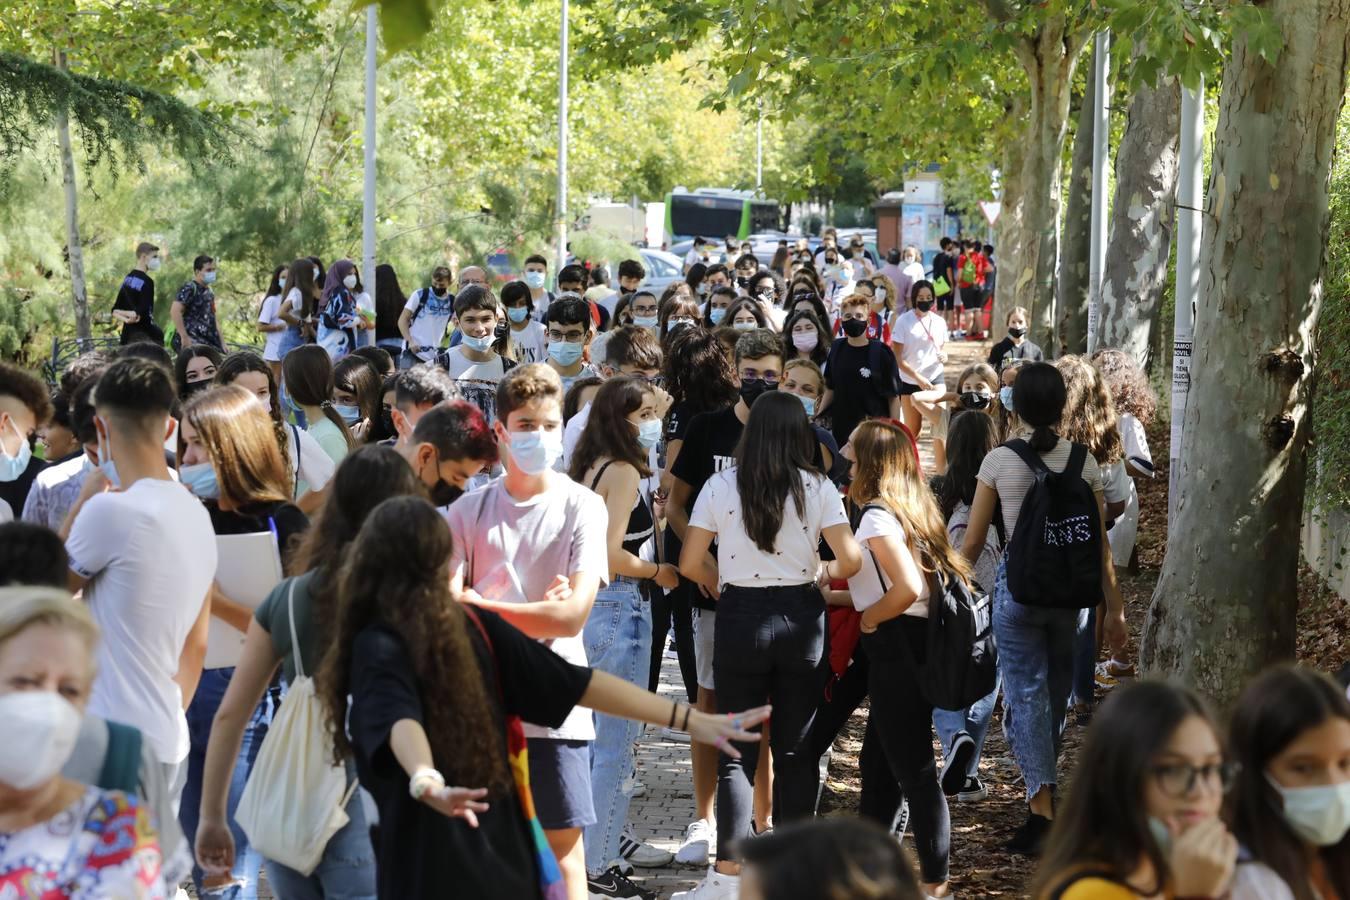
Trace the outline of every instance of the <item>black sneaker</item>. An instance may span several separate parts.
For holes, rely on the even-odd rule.
[[[978,777],[967,777],[961,790],[954,797],[959,802],[977,802],[986,799],[989,791]]]
[[[1042,846],[1052,824],[1050,819],[1030,812],[1027,821],[1015,831],[1012,837],[1006,846],[1009,851],[1020,854],[1036,856],[1040,854]]]
[[[595,877],[588,877],[588,895],[591,900],[607,900],[607,898],[636,898],[636,900],[656,900],[654,892],[644,890],[624,876],[617,867],[612,867],[604,873]]]
[[[963,790],[967,780],[967,771],[976,749],[975,742],[969,733],[963,731],[957,733],[953,738],[951,748],[944,763],[941,780],[941,787],[945,796],[954,796]]]

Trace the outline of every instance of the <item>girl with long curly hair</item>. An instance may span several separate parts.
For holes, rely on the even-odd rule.
[[[1125,508],[1108,534],[1116,567],[1131,566],[1138,529],[1139,501],[1133,478],[1154,476],[1154,468],[1146,431],[1156,412],[1157,399],[1145,373],[1131,354],[1118,349],[1108,348],[1097,351],[1090,360],[1100,374],[1118,415],[1118,426],[1123,446],[1124,459],[1121,464],[1128,479],[1129,495]]]
[[[1125,510],[1129,495],[1129,479],[1123,466],[1123,449],[1114,406],[1099,372],[1083,356],[1067,355],[1053,363],[1063,376],[1067,391],[1067,398],[1059,429],[1061,436],[1070,441],[1085,445],[1100,467],[1106,510],[1106,525],[1109,530],[1119,515]],[[1086,626],[1079,635],[1074,667],[1074,709],[1080,724],[1087,724],[1094,702],[1096,664],[1101,642],[1096,623],[1104,616],[1104,609],[1090,609]],[[1128,648],[1126,642],[1120,641],[1112,645],[1112,657],[1121,669],[1127,668]]]
[[[243,789],[231,786],[230,773],[251,714],[280,666],[289,684],[301,670],[311,675],[318,667],[325,647],[330,645],[342,561],[351,553],[361,527],[373,508],[386,498],[424,492],[420,481],[402,457],[389,447],[367,446],[350,454],[338,469],[320,511],[291,557],[291,570],[304,574],[283,580],[260,605],[248,623],[243,651],[213,722],[204,764],[200,822],[197,827],[196,854],[200,866],[209,873],[229,872],[238,849],[226,816],[226,797]],[[317,868],[308,876],[272,860],[265,860],[269,881],[279,896],[372,898],[375,894],[374,860],[361,799],[355,798],[345,807],[351,821],[331,838]]]
[[[378,896],[387,900],[438,895],[450,890],[458,896],[495,900],[561,897],[561,873],[533,816],[520,718],[559,725],[577,704],[614,716],[685,728],[693,739],[737,752],[729,742],[755,739],[747,730],[768,717],[768,707],[730,716],[709,716],[660,698],[611,675],[572,664],[488,610],[463,604],[450,586],[451,535],[436,509],[421,497],[395,497],[376,506],[360,532],[343,571],[330,647],[318,671],[317,691],[327,711],[329,734],[339,759],[354,759],[362,784],[373,794],[381,816],[377,847]]]

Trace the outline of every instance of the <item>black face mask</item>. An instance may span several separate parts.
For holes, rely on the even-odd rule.
[[[185,399],[191,397],[208,389],[213,385],[213,379],[206,379],[188,383],[184,388],[183,395]]]
[[[842,327],[843,331],[848,337],[855,338],[862,336],[867,330],[867,324],[866,320],[851,318],[843,320]]]
[[[439,507],[447,506],[463,495],[464,491],[441,478],[429,490],[430,499],[434,506]]]
[[[740,397],[745,403],[747,407],[751,407],[757,398],[768,391],[776,390],[777,384],[770,384],[762,379],[743,379],[739,392]]]
[[[736,284],[743,289],[748,289],[750,278],[747,276],[738,276],[736,279]]]
[[[916,307],[918,310],[927,312],[932,309],[935,301],[929,300],[916,301]]]
[[[1007,330],[1009,335],[1014,338],[1021,338],[1025,336],[1027,332],[1027,328],[1017,328],[1011,327]]]
[[[376,438],[377,441],[396,437],[396,430],[392,418],[392,411],[388,409],[382,409],[378,422],[379,433]]]
[[[962,392],[959,396],[963,408],[971,410],[982,410],[988,408],[991,402],[991,396],[977,391]]]

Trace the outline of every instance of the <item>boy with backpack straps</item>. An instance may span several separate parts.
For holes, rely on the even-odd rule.
[[[1034,854],[1051,826],[1056,779],[1056,764],[1072,680],[1075,634],[1088,609],[1106,598],[1107,610],[1104,626],[1109,636],[1124,639],[1123,603],[1107,553],[1101,473],[1095,459],[1082,447],[1060,438],[1053,429],[1061,419],[1067,391],[1061,374],[1052,364],[1034,363],[1022,367],[1013,389],[1013,405],[1022,421],[1034,429],[1030,439],[1013,441],[990,452],[983,463],[962,551],[973,562],[981,552],[998,502],[1009,539],[995,582],[993,628],[998,645],[1010,744],[1026,785],[1030,816],[1009,842],[1009,850]]]

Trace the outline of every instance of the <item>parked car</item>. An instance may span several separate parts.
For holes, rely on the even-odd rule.
[[[646,275],[641,286],[659,296],[671,283],[683,280],[682,256],[652,248],[639,248]]]

